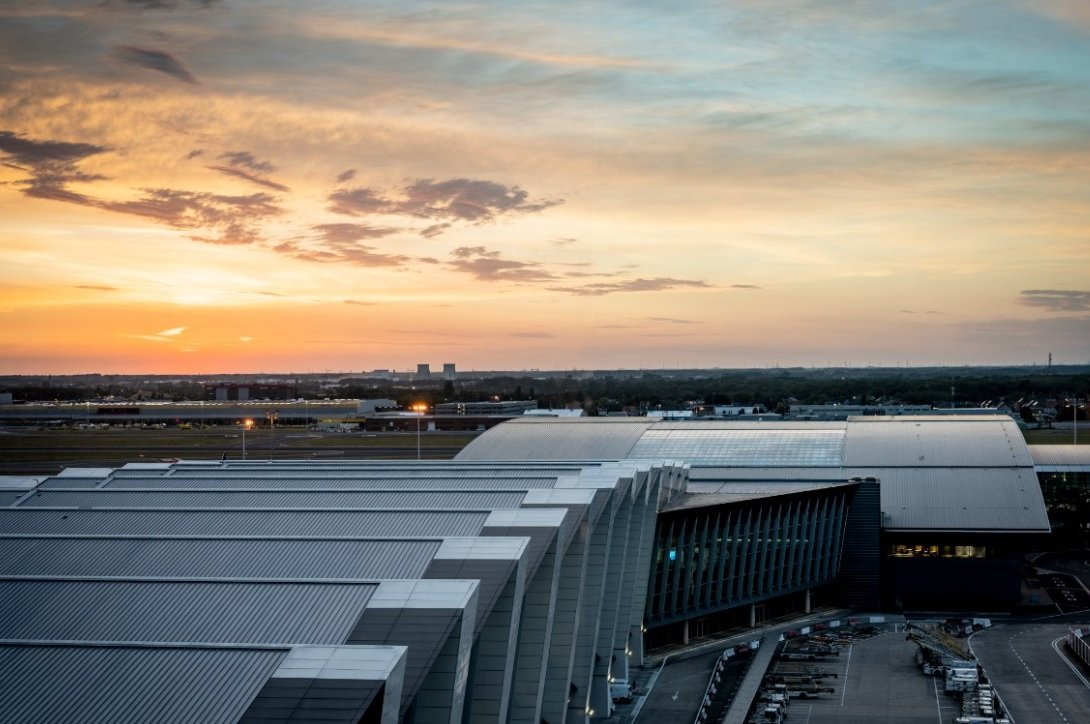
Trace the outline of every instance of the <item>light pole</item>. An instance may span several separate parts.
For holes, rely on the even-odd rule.
[[[421,461],[421,437],[420,420],[423,414],[427,409],[427,405],[423,403],[417,403],[410,408],[417,413],[416,424],[416,444],[417,460]]]
[[[269,461],[271,462],[273,458],[275,435],[275,425],[278,418],[278,410],[270,410],[266,412],[266,417],[270,425]]]
[[[242,459],[246,460],[247,456],[246,445],[246,432],[253,427],[253,419],[245,419],[242,423]]]
[[[305,426],[309,431],[309,400],[304,400],[305,410]]]

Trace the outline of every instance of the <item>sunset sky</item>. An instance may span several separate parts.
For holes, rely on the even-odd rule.
[[[460,369],[745,367],[833,365],[1030,364],[1090,362],[1090,4],[1083,0],[876,1],[786,0],[515,2],[281,2],[156,0],[1,1],[0,13],[0,373],[172,373],[353,371],[455,362]]]

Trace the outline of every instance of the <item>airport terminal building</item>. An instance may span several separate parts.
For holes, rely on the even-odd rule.
[[[1049,526],[1032,456],[1013,420],[990,418],[872,418],[835,422],[668,422],[643,419],[525,419],[493,427],[450,462],[283,461],[142,463],[115,469],[70,469],[44,480],[10,480],[0,486],[0,639],[0,719],[7,721],[100,720],[214,721],[447,722],[585,722],[609,714],[612,699],[650,649],[819,605],[929,609],[1010,608],[1018,604],[1020,552],[1048,534]]]

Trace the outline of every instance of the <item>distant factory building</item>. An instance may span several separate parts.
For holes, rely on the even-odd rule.
[[[204,385],[205,400],[218,402],[235,401],[244,402],[252,400],[291,400],[298,396],[294,385],[282,383],[216,383]]]
[[[457,379],[456,367],[455,363],[443,363],[443,369],[442,376],[445,381],[453,381]]]
[[[430,378],[431,376],[430,364],[426,363],[418,363],[417,366],[416,376],[420,378]]]

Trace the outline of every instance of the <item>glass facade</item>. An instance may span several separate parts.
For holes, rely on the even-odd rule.
[[[1090,546],[1090,472],[1076,471],[1064,472],[1038,472],[1038,478],[1047,508],[1055,548],[1060,549],[1064,548],[1083,549]]]
[[[838,574],[849,494],[843,488],[751,500],[730,504],[668,512],[659,515],[646,616],[647,625],[651,627],[763,600],[828,583]]]

